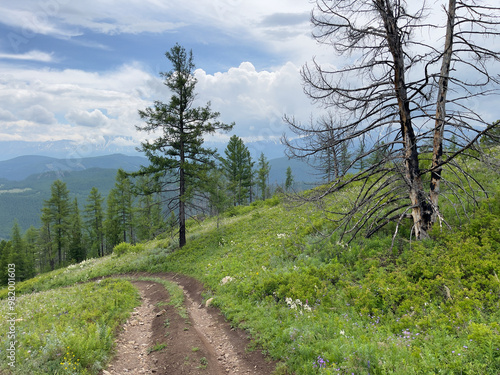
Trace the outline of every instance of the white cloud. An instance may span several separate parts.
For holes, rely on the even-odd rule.
[[[19,60],[37,61],[42,62],[52,62],[53,60],[53,54],[49,54],[41,51],[34,50],[23,54],[12,54],[0,53],[0,59]]]
[[[0,121],[7,121],[5,122],[15,121],[16,119],[16,118],[10,111],[0,108]]]
[[[299,68],[292,63],[288,63],[272,71],[257,71],[250,62],[242,62],[239,67],[230,69],[226,72],[211,75],[199,69],[195,72],[198,82],[197,89],[200,103],[206,101],[211,101],[213,109],[221,113],[221,118],[226,122],[237,122],[233,132],[239,136],[254,140],[277,138],[287,129],[282,120],[283,114],[303,116],[307,116],[312,108],[307,98],[302,91]]]
[[[74,109],[69,112],[65,117],[70,123],[75,124],[79,126],[90,127],[106,127],[109,121],[109,119],[98,109],[96,109],[91,112],[79,109]]]
[[[62,70],[18,68],[5,64],[0,66],[0,102],[3,108],[8,108],[8,113],[4,110],[0,112],[0,138],[14,137],[29,141],[52,140],[60,140],[64,139],[80,141],[106,135],[121,135],[138,137],[134,127],[140,122],[137,110],[147,107],[152,101],[150,95],[155,95],[151,81],[157,80],[138,66],[126,65],[109,72],[93,73],[70,69]]]
[[[40,105],[35,105],[28,108],[21,112],[23,119],[27,121],[44,125],[48,125],[56,123],[56,120],[54,114],[45,108]]]
[[[68,139],[76,141],[121,136],[129,142],[133,139],[137,143],[149,135],[136,132],[135,126],[141,123],[137,110],[151,106],[154,100],[168,102],[170,95],[160,79],[149,74],[139,65],[125,65],[111,71],[96,73],[72,69],[58,70],[17,68],[7,64],[0,65],[0,102],[5,109],[0,111],[0,138],[6,136],[35,141]],[[200,69],[195,73],[198,80],[196,105],[204,105],[207,101],[212,101],[212,110],[221,112],[221,120],[227,123],[235,122],[236,126],[233,132],[247,140],[276,139],[287,129],[282,122],[282,115],[289,114],[307,117],[310,109],[308,99],[303,95],[298,67],[290,62],[274,70],[257,71],[250,62],[244,62],[238,67],[210,75]],[[227,136],[219,136],[211,138],[225,143]]]

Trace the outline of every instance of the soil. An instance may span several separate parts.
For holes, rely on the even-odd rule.
[[[181,317],[173,306],[167,305],[169,296],[162,284],[148,281],[132,281],[141,294],[141,305],[135,309],[121,330],[116,341],[115,357],[101,375],[145,374],[172,375],[212,375],[245,374],[270,375],[275,368],[276,363],[265,357],[260,350],[248,350],[251,340],[244,331],[231,327],[217,308],[203,304],[202,295],[203,285],[193,278],[176,274],[149,274],[139,273],[131,276],[151,276],[163,278],[177,283],[183,290],[185,295],[185,306],[188,312],[188,318]]]

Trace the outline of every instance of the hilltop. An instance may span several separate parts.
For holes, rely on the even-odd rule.
[[[168,234],[145,244],[121,246],[121,252],[98,259],[93,259],[42,275],[17,285],[17,292],[39,292],[115,274],[143,272],[153,275],[165,272],[188,275],[202,281],[206,289],[203,295],[203,303],[209,299],[237,327],[245,329],[268,355],[282,362],[276,374],[367,373],[400,374],[431,373],[444,370],[450,373],[497,374],[500,369],[500,283],[497,278],[500,267],[500,238],[497,233],[500,222],[500,197],[498,193],[472,216],[469,223],[451,231],[433,231],[432,239],[422,242],[409,242],[410,227],[405,227],[392,247],[392,231],[381,232],[370,239],[360,238],[349,244],[343,242],[335,235],[325,238],[320,233],[329,233],[333,228],[331,222],[313,205],[290,206],[286,199],[277,197],[232,209],[224,215],[219,230],[214,217],[201,222],[190,221],[188,227],[188,244],[180,251]],[[328,200],[328,204],[332,209],[346,203],[347,196]],[[52,340],[68,340],[54,332]]]

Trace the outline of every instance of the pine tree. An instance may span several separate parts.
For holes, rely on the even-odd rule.
[[[228,189],[231,193],[234,205],[241,205],[247,203],[249,199],[251,200],[250,194],[253,181],[253,167],[254,163],[251,159],[251,154],[240,137],[233,135],[230,139],[225,151],[226,158],[221,159],[224,173],[228,181]]]
[[[288,166],[286,171],[285,190],[288,191],[291,189],[294,181],[294,177],[292,174],[292,170],[290,166]]]
[[[226,187],[229,185],[226,179],[222,170],[215,168],[208,174],[207,178],[206,187],[208,195],[208,199],[210,214],[217,217],[217,228],[219,228],[220,222],[220,216],[231,204],[231,197],[228,196]]]
[[[22,281],[31,277],[35,273],[26,258],[25,252],[25,248],[24,243],[22,239],[19,226],[17,220],[16,220],[13,225],[11,237],[11,248],[7,263],[15,265],[15,277],[16,281]]]
[[[38,242],[39,238],[39,231],[34,226],[30,226],[24,234],[23,239],[25,246],[26,250],[27,258],[31,260],[34,273],[33,277],[37,270],[41,271],[41,267]]]
[[[269,197],[269,188],[268,183],[270,168],[269,162],[262,152],[257,163],[259,168],[257,172],[258,176],[258,181],[257,183],[260,189],[261,193],[261,199],[264,200]]]
[[[234,125],[227,125],[217,121],[219,113],[211,111],[210,102],[204,107],[194,107],[196,78],[194,76],[194,65],[192,52],[187,53],[184,48],[177,44],[165,54],[174,68],[166,73],[160,73],[164,79],[164,83],[170,90],[172,94],[169,104],[156,101],[154,106],[139,111],[139,115],[147,122],[144,126],[137,126],[137,130],[158,134],[158,138],[153,141],[147,141],[141,144],[141,149],[148,158],[150,163],[148,167],[143,167],[136,175],[150,175],[158,182],[163,181],[162,192],[169,192],[169,208],[173,206],[178,210],[179,234],[179,247],[183,247],[186,242],[186,226],[187,208],[204,175],[214,164],[213,159],[216,151],[203,147],[204,136],[214,133],[218,130],[229,131]]]
[[[96,187],[93,187],[88,197],[84,212],[85,222],[90,233],[91,241],[91,248],[98,253],[96,254],[100,257],[104,256],[104,214],[102,205],[104,200]]]
[[[79,263],[86,258],[85,249],[83,242],[82,227],[81,218],[77,200],[76,197],[73,202],[72,209],[71,217],[69,248],[69,260],[73,262]]]
[[[135,185],[136,185],[138,200],[136,211],[135,223],[138,240],[148,240],[153,238],[163,231],[165,231],[165,221],[163,217],[161,195],[157,190],[157,186],[149,176],[140,176]]]
[[[68,240],[70,213],[69,192],[65,183],[60,180],[56,180],[51,187],[51,198],[44,202],[44,206],[42,209],[42,223],[47,226],[49,237],[53,243],[55,248],[57,251],[57,260],[59,267],[63,263]],[[54,254],[50,254],[49,256],[52,262],[54,262]],[[51,267],[54,267],[53,263],[51,263]]]
[[[135,240],[133,230],[133,200],[132,187],[129,179],[123,170],[119,169],[116,176],[115,186],[112,190],[116,201],[116,205],[117,215],[119,219],[119,225],[121,233],[122,241],[133,243]]]
[[[121,233],[121,223],[118,208],[118,201],[116,197],[116,192],[113,188],[108,195],[107,199],[107,203],[106,218],[104,224],[104,228],[106,236],[106,252],[109,253],[112,251],[113,247],[120,243]]]
[[[12,246],[11,241],[7,241],[3,240],[1,241],[0,242],[0,284],[3,285],[7,285],[8,281],[8,268],[9,260],[11,252],[11,248]]]

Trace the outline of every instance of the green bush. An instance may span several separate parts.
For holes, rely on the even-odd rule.
[[[129,243],[123,242],[114,247],[113,250],[113,254],[120,256],[127,253],[131,252],[133,246]]]

